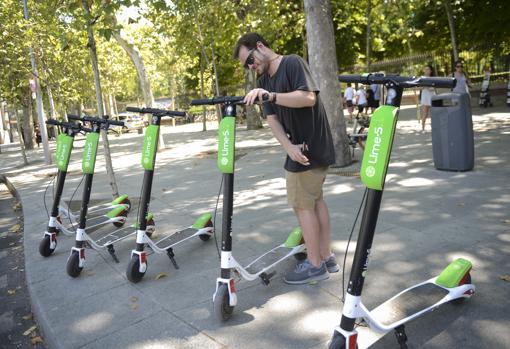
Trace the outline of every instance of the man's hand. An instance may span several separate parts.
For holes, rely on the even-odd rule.
[[[285,149],[290,158],[294,161],[306,166],[310,165],[309,159],[303,154],[304,148],[303,150],[303,145],[299,144],[300,145],[290,144]]]
[[[245,95],[244,102],[247,105],[252,105],[256,103],[258,97],[258,102],[262,102],[263,100],[263,96],[270,93],[266,90],[261,88],[257,88],[250,91]]]

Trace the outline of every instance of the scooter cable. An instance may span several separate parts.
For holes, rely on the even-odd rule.
[[[47,192],[50,186],[54,181],[56,176],[53,176],[53,177],[48,184],[45,189],[43,197],[43,201],[44,207],[48,218],[49,220],[49,212],[47,206],[46,200]]]
[[[83,175],[78,185],[75,189],[69,201],[69,203],[67,206],[67,215],[71,226],[74,231],[76,231],[74,224],[71,219],[70,207],[73,199],[78,189],[81,185],[85,176],[86,175]]]
[[[221,261],[221,256],[220,251],[218,246],[218,242],[216,234],[216,220],[217,212],[219,201],[220,195],[222,190],[223,182],[223,176],[221,176],[221,180],[219,192],[218,192],[216,204],[214,213],[213,224],[214,229],[213,232],[215,243],[215,244],[217,251],[218,257]]]
[[[345,269],[346,261],[350,243],[352,238],[355,227],[358,219],[367,194],[367,189],[366,187],[359,207],[354,221],[351,230],[348,240],[347,245],[345,252],[343,261],[342,274],[342,297],[341,302],[344,303],[345,301]]]

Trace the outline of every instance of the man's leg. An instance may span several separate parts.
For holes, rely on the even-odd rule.
[[[329,213],[328,208],[325,201],[321,198],[322,199],[317,200],[315,208],[315,214],[318,220],[319,226],[318,234],[319,248],[319,253],[322,260],[326,260],[331,254],[331,230]]]
[[[319,236],[320,225],[319,220],[316,214],[315,210],[295,208],[295,212],[303,234],[307,251],[307,257],[310,262],[316,267],[320,265],[323,258],[321,258]]]

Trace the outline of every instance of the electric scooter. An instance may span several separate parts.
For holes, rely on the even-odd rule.
[[[60,226],[59,207],[64,186],[68,166],[75,135],[80,133],[83,129],[80,123],[62,122],[52,119],[50,119],[45,122],[49,125],[59,126],[60,132],[57,138],[56,156],[57,172],[57,179],[56,190],[54,198],[47,228],[39,245],[39,252],[42,256],[47,257],[53,253],[57,245],[57,235],[60,231]]]
[[[404,88],[423,86],[451,88],[455,86],[456,80],[452,78],[387,76],[380,74],[367,74],[365,75],[339,75],[339,81],[344,82],[384,85],[388,91],[385,105],[378,108],[372,117],[361,168],[361,178],[368,192],[345,298],[340,325],[335,328],[329,349],[352,349],[369,347],[388,332],[394,329],[400,348],[407,348],[407,336],[405,332],[404,324],[448,302],[459,302],[472,296],[476,288],[471,282],[470,272],[472,265],[468,260],[460,258],[452,262],[437,276],[404,290],[372,310],[368,310],[361,300],[362,290],[366,274],[382,197],[402,95]],[[379,335],[368,338],[363,338],[364,331],[355,329],[356,319],[363,319],[369,327]]]
[[[84,147],[82,162],[82,171],[84,175],[85,181],[83,189],[79,223],[75,236],[75,245],[72,249],[67,261],[66,271],[72,277],[78,277],[80,274],[85,264],[85,252],[86,242],[92,240],[87,234],[101,226],[110,223],[119,228],[123,226],[126,220],[128,209],[126,205],[119,206],[113,209],[103,217],[98,217],[101,222],[97,222],[92,226],[87,228],[87,220],[88,208],[92,187],[100,130],[102,129],[106,132],[111,125],[118,126],[123,126],[123,122],[93,117],[84,116],[83,120],[91,123],[92,128],[88,131]],[[117,262],[113,244],[106,245],[108,251]],[[75,117],[68,116],[71,120]]]
[[[175,117],[183,117],[187,114],[183,112],[151,108],[143,108],[127,107],[126,111],[152,115],[150,124],[147,128],[144,138],[142,154],[142,166],[144,170],[144,174],[142,188],[141,202],[139,208],[136,235],[136,249],[132,250],[131,257],[127,267],[126,273],[127,279],[134,283],[141,281],[147,270],[147,254],[144,250],[147,244],[155,253],[166,253],[175,268],[179,269],[173,250],[175,246],[196,237],[203,241],[207,241],[212,235],[214,230],[212,220],[212,215],[208,213],[202,215],[190,226],[167,234],[155,241],[151,240],[148,231],[148,222],[147,217],[150,201],[157,149],[159,137],[161,118],[166,116]]]
[[[221,269],[220,276],[216,282],[216,288],[213,298],[213,307],[215,316],[220,320],[225,321],[229,319],[237,302],[237,297],[234,280],[231,276],[231,269],[238,273],[243,278],[250,281],[260,278],[263,284],[268,285],[271,279],[276,273],[275,271],[269,272],[273,267],[290,257],[294,256],[298,259],[306,259],[304,242],[300,228],[295,228],[289,235],[286,241],[263,254],[244,267],[235,259],[232,253],[232,226],[235,156],[236,104],[242,104],[244,97],[234,96],[228,97],[217,97],[210,99],[200,99],[192,100],[191,105],[209,105],[222,104],[222,119],[218,133],[218,156],[217,165],[223,175],[224,188],[223,195],[222,231],[221,250]]]

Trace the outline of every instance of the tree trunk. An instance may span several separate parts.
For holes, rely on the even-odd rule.
[[[257,111],[254,106],[246,106],[246,110],[247,130],[253,130],[262,128],[262,124],[259,113]],[[245,79],[246,83],[245,88],[246,93],[256,87],[256,79],[254,71],[248,69],[245,72]]]
[[[30,150],[34,149],[35,140],[34,137],[34,131],[32,119],[32,104],[31,93],[28,89],[27,95],[24,99],[24,103],[22,103],[23,111],[23,130],[22,135],[25,145],[26,149]]]
[[[0,144],[2,144],[6,143],[5,140],[5,136],[4,117],[4,113],[3,102],[0,101]]]
[[[147,107],[152,107],[154,103],[154,99],[150,85],[150,83],[145,67],[142,57],[135,45],[127,42],[120,34],[119,32],[114,31],[113,36],[119,44],[126,52],[130,58],[134,65],[139,79],[140,87],[142,91],[144,102]],[[163,137],[162,132],[159,132],[158,146],[158,150],[165,149],[165,145]]]
[[[95,84],[97,104],[99,117],[104,118],[103,102],[102,97],[102,93],[100,81],[100,77],[97,58],[96,45],[94,37],[92,25],[88,19],[87,20],[88,45],[87,44],[91,58]],[[112,164],[109,143],[106,130],[102,129],[101,132],[103,143],[106,167],[110,182],[113,197],[119,196],[118,189]],[[87,0],[82,0],[82,4],[87,18],[90,18],[90,9]]]
[[[204,55],[202,50],[202,53],[200,57],[200,80],[201,94],[201,98],[204,99],[205,98],[204,93]],[[204,133],[207,129],[206,124],[206,114],[207,116],[206,110],[206,106],[204,105],[202,106],[203,124],[203,129]]]
[[[333,138],[336,157],[335,162],[335,166],[347,166],[352,162],[351,157],[343,112],[341,104],[341,93],[339,83],[337,78],[338,70],[331,9],[330,0],[304,0],[305,8],[307,36],[309,59],[309,63],[312,75],[318,85],[320,91],[320,97],[325,106]]]
[[[17,129],[19,137],[20,146],[23,159],[25,165],[28,165],[29,163],[26,155],[24,142],[21,130],[21,121],[18,113],[18,109],[16,104],[14,100],[13,102],[13,106],[16,119]]]
[[[371,9],[372,7],[371,0],[367,0],[367,10],[366,14],[367,20],[366,43],[366,61],[367,71],[370,72],[371,66],[370,68],[371,62]]]
[[[12,121],[11,112],[10,114],[7,110],[7,123],[9,135],[10,141],[12,144],[14,141],[14,136],[12,126]]]
[[[457,45],[456,38],[455,23],[451,6],[450,0],[444,0],[444,4],[448,19],[449,27],[450,31],[452,48],[455,62],[459,60],[458,50]]]

